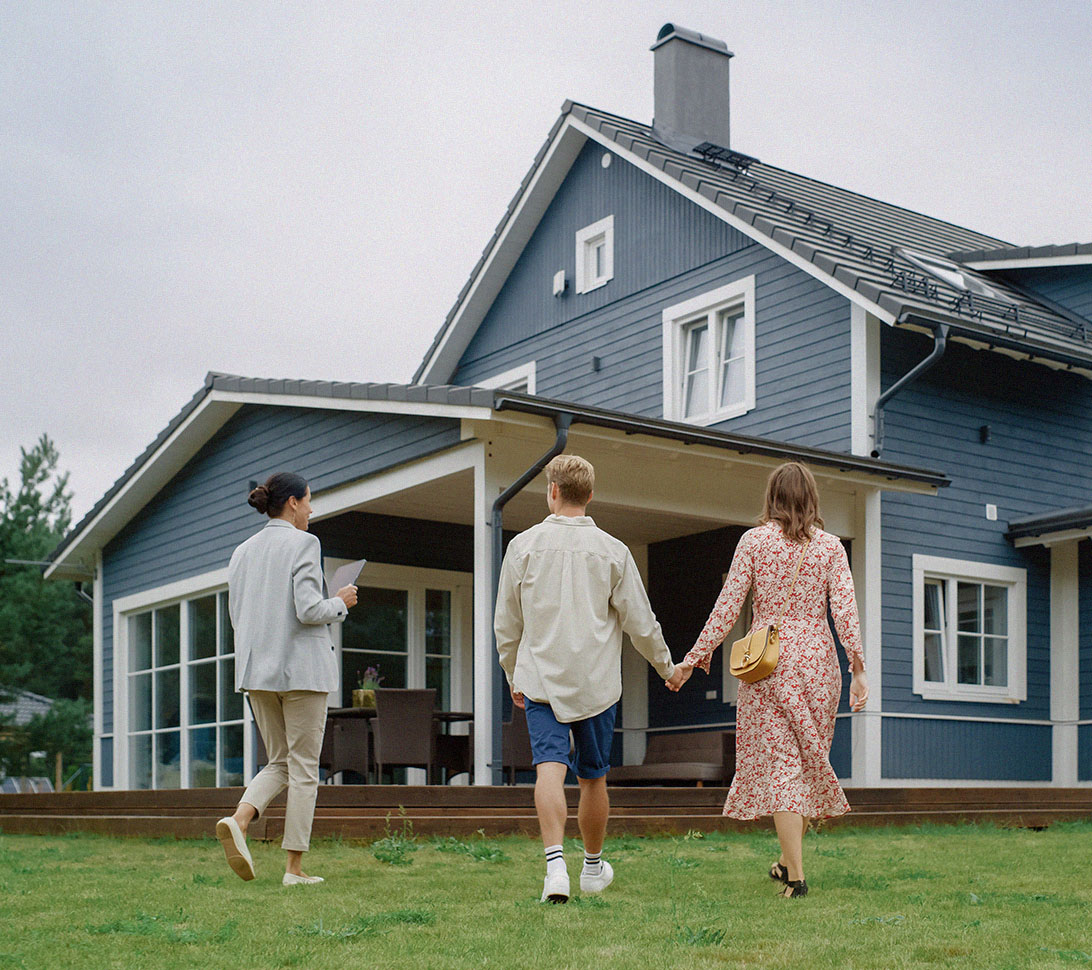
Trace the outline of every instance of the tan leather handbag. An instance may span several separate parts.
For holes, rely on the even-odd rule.
[[[765,626],[755,630],[732,644],[730,655],[730,673],[735,677],[747,683],[753,683],[763,679],[773,672],[779,659],[779,636],[778,631],[793,594],[801,565],[809,543],[810,539],[805,542],[796,565],[791,586],[777,624]]]

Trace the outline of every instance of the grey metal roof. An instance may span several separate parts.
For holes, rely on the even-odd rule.
[[[48,557],[53,561],[73,542],[75,538],[98,514],[201,403],[211,390],[252,393],[312,396],[318,398],[412,402],[492,407],[492,392],[481,388],[446,385],[433,385],[319,381],[314,380],[252,378],[210,371],[206,376],[203,386],[121,475],[105,494],[71,530]]]
[[[75,525],[48,557],[54,562],[194,410],[212,390],[273,395],[301,395],[324,399],[343,399],[415,402],[480,407],[498,410],[509,409],[542,414],[573,413],[578,423],[595,424],[641,433],[728,448],[744,453],[766,454],[879,475],[887,478],[919,481],[940,487],[948,484],[948,479],[942,474],[834,452],[823,451],[653,419],[571,403],[505,391],[470,386],[373,383],[251,378],[209,371],[201,389],[165,427],[84,517]]]
[[[1015,247],[1008,247],[959,251],[949,253],[947,258],[964,263],[998,260],[1051,258],[1081,255],[1092,255],[1092,243],[1071,243],[1067,244]]]
[[[0,687],[0,719],[14,718],[11,722],[14,726],[20,727],[26,725],[35,716],[47,713],[53,707],[53,699],[28,691]]]
[[[1056,532],[1085,529],[1092,526],[1092,506],[1083,506],[1064,509],[1011,521],[1005,537],[1011,540],[1020,538],[1038,536]]]
[[[949,260],[952,254],[1012,248],[1006,241],[748,158],[741,167],[705,160],[694,152],[669,147],[655,137],[650,126],[567,100],[558,119],[413,377],[418,380],[450,327],[568,114],[583,122],[620,147],[630,151],[771,239],[812,263],[820,271],[861,294],[899,322],[930,326],[947,322],[955,336],[1018,350],[1083,368],[1092,362],[1092,335],[1079,318],[1059,313],[1005,282],[962,266],[962,272],[1007,297],[999,300],[971,294],[921,269],[894,251],[898,247]]]

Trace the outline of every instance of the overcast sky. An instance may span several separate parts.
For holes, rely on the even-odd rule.
[[[0,8],[0,294],[4,340],[0,364],[0,476],[16,476],[19,450],[47,431],[57,442],[74,490],[76,517],[86,512],[198,388],[209,369],[254,376],[407,382],[568,97],[648,123],[652,115],[652,41],[667,20],[722,38],[732,51],[732,146],[774,164],[1024,244],[1092,241],[1092,3],[1087,0],[905,0],[893,4],[834,0],[699,2],[548,0],[373,2],[33,2]]]

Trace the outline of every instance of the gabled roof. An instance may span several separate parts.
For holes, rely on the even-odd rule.
[[[409,385],[252,378],[209,372],[202,387],[50,554],[52,565],[44,572],[47,579],[58,578],[88,551],[103,547],[183,466],[242,405],[254,403],[374,412],[383,411],[486,420],[504,409],[546,416],[569,414],[574,422],[712,447],[779,460],[799,460],[840,473],[878,481],[908,483],[903,487],[934,489],[950,484],[945,474],[872,459],[698,427],[503,390],[447,385]]]
[[[16,689],[6,689],[0,686],[0,719],[12,718],[11,725],[19,727],[25,726],[34,716],[46,714],[50,711],[54,703],[52,699],[29,691]]]
[[[993,291],[998,297],[977,295],[925,270],[906,256],[904,251],[944,260],[953,252],[1008,249],[1003,240],[741,156],[733,164],[662,143],[648,125],[567,101],[561,118],[534,163],[416,373],[415,379],[446,379],[488,308],[488,295],[498,291],[519,253],[549,202],[543,196],[564,177],[550,168],[571,165],[575,149],[561,150],[574,133],[594,139],[891,324],[930,328],[942,322],[951,326],[953,338],[979,346],[996,347],[1092,372],[1092,339],[1081,325],[1005,283],[962,265],[960,271],[980,293]]]

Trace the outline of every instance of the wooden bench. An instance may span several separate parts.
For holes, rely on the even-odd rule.
[[[694,784],[700,788],[707,782],[719,785],[729,784],[735,772],[735,732],[730,730],[665,734],[657,733],[648,735],[646,753],[642,764],[617,766],[610,769],[607,778],[608,784],[631,785],[651,784],[656,785]]]

